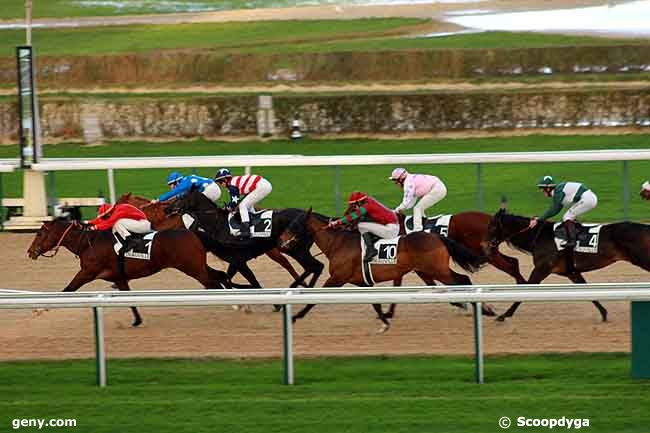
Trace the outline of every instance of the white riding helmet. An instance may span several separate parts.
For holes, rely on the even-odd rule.
[[[390,178],[389,176],[389,180],[402,180],[409,174],[407,170],[404,168],[399,167],[401,168],[395,168],[392,172]]]

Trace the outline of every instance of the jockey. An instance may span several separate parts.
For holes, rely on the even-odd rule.
[[[114,235],[122,244],[119,254],[124,254],[127,250],[128,239],[132,233],[146,234],[152,231],[151,225],[146,216],[141,210],[130,204],[118,204],[114,205],[104,204],[98,208],[98,216],[94,219],[88,222],[91,226],[91,230],[106,230],[111,229]]]
[[[421,174],[409,174],[405,168],[394,168],[389,179],[394,181],[398,185],[403,188],[404,192],[402,203],[395,210],[396,213],[402,213],[406,209],[413,208],[413,231],[423,231],[423,224],[424,212],[438,202],[445,198],[447,193],[447,189],[443,182],[436,176]],[[416,204],[417,198],[421,199]]]
[[[347,225],[359,219],[358,229],[367,246],[364,260],[369,261],[378,253],[373,244],[373,235],[385,239],[397,238],[399,234],[399,224],[397,216],[394,212],[370,196],[362,192],[353,192],[349,198],[349,207],[347,212],[342,218],[331,221],[328,225],[328,228],[334,228],[340,225]]]
[[[641,198],[645,200],[650,200],[650,183],[649,181],[645,181],[642,185],[642,190],[641,188],[640,194]]]
[[[566,248],[573,248],[576,244],[576,232],[575,221],[578,216],[587,212],[596,207],[598,201],[596,195],[583,184],[575,182],[563,182],[558,184],[551,176],[544,176],[538,181],[537,185],[543,192],[546,197],[552,198],[552,203],[548,210],[539,217],[534,217],[530,222],[529,227],[533,228],[537,225],[538,221],[543,221],[558,214],[564,206],[571,205],[562,218],[567,237]]]
[[[232,210],[238,207],[242,224],[241,231],[241,236],[248,239],[251,235],[250,230],[250,221],[249,212],[254,210],[256,204],[262,200],[272,192],[272,186],[270,182],[264,178],[258,175],[248,174],[241,176],[233,176],[228,168],[223,168],[218,170],[214,180],[217,184],[227,189],[230,195],[230,202],[227,206]]]
[[[194,175],[184,176],[177,172],[171,172],[167,178],[167,184],[169,185],[170,191],[163,194],[158,198],[151,200],[151,203],[155,203],[168,200],[175,197],[183,195],[190,191],[193,187],[197,189],[213,202],[216,202],[220,198],[221,192],[220,188],[210,179]]]

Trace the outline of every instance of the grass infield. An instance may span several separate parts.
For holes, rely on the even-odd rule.
[[[473,359],[465,357],[378,357],[299,359],[296,363],[296,386],[282,386],[281,360],[260,360],[168,359],[108,360],[109,386],[105,389],[95,388],[94,360],[0,363],[0,430],[12,432],[12,420],[22,418],[77,419],[77,427],[60,431],[141,433],[145,432],[170,433],[211,431],[260,433],[279,432],[457,432],[462,433],[499,432],[498,419],[509,416],[514,424],[508,431],[519,432],[548,430],[540,427],[516,427],[517,417],[589,419],[588,432],[646,432],[650,419],[650,383],[629,378],[629,354],[584,354],[487,357],[486,362],[486,383],[480,386],[473,383]],[[20,428],[25,432],[39,431],[35,428]]]
[[[267,142],[210,142],[201,140],[169,143],[117,142],[97,147],[83,147],[77,144],[62,144],[45,147],[44,154],[51,157],[170,156],[189,155],[284,154],[320,155],[491,152],[614,149],[633,149],[648,148],[649,135],[591,136],[533,136],[503,138],[394,140],[304,140],[297,142],[286,140],[275,140]],[[511,211],[525,215],[540,215],[550,203],[534,187],[538,178],[549,173],[559,180],[582,181],[599,197],[598,207],[589,213],[588,221],[610,221],[623,219],[623,164],[619,162],[563,163],[483,164],[482,169],[484,211],[497,211],[502,196],[507,197]],[[258,167],[252,171],[268,178],[273,185],[273,193],[261,204],[270,207],[312,207],[317,211],[330,215],[336,213],[335,186],[337,176],[340,183],[339,210],[344,209],[344,202],[351,191],[364,190],[390,206],[396,206],[401,200],[401,190],[387,180],[392,166],[344,166],[338,171],[333,167]],[[406,167],[413,172],[431,173],[441,177],[448,187],[448,196],[429,213],[456,212],[478,209],[477,194],[477,166],[473,164],[413,165]],[[106,171],[62,171],[54,173],[55,194],[60,197],[84,197],[108,193]],[[115,170],[117,194],[130,191],[148,197],[158,196],[166,190],[165,180],[170,169]],[[630,219],[643,221],[648,219],[648,203],[640,200],[638,193],[650,170],[650,161],[631,161],[629,165],[630,193]],[[5,197],[18,197],[22,195],[22,177],[20,172],[2,175]],[[2,146],[0,150],[0,157],[16,157],[16,146]],[[198,175],[212,177],[219,167],[195,169]],[[235,174],[243,172],[242,168],[232,168]],[[192,173],[193,169],[178,169],[184,173]]]

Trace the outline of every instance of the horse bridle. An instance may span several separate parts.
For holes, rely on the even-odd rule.
[[[501,243],[510,241],[512,238],[525,232],[531,229],[530,226],[528,226],[510,235],[505,237],[501,240],[493,239],[490,242],[490,250],[494,250]],[[502,232],[503,230],[503,226],[500,219],[497,220],[498,227]],[[537,237],[536,236],[535,241],[536,241]],[[537,236],[539,236],[539,232],[538,234]]]
[[[47,258],[51,258],[57,255],[60,248],[65,238],[70,231],[73,227],[79,225],[76,221],[71,224],[67,228],[59,239],[59,240],[54,248],[44,252],[39,252],[38,256],[42,256]],[[54,251],[51,255],[47,255],[45,254],[50,251]]]

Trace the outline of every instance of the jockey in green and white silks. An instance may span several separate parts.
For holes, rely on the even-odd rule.
[[[534,228],[539,221],[543,221],[558,214],[562,210],[564,206],[570,206],[562,218],[567,235],[567,247],[574,247],[576,239],[576,231],[574,223],[577,217],[587,212],[596,207],[598,201],[596,195],[582,183],[574,182],[566,182],[556,183],[551,176],[544,176],[538,181],[537,185],[543,192],[546,197],[552,198],[552,204],[540,217],[536,217],[531,220],[529,227]]]

